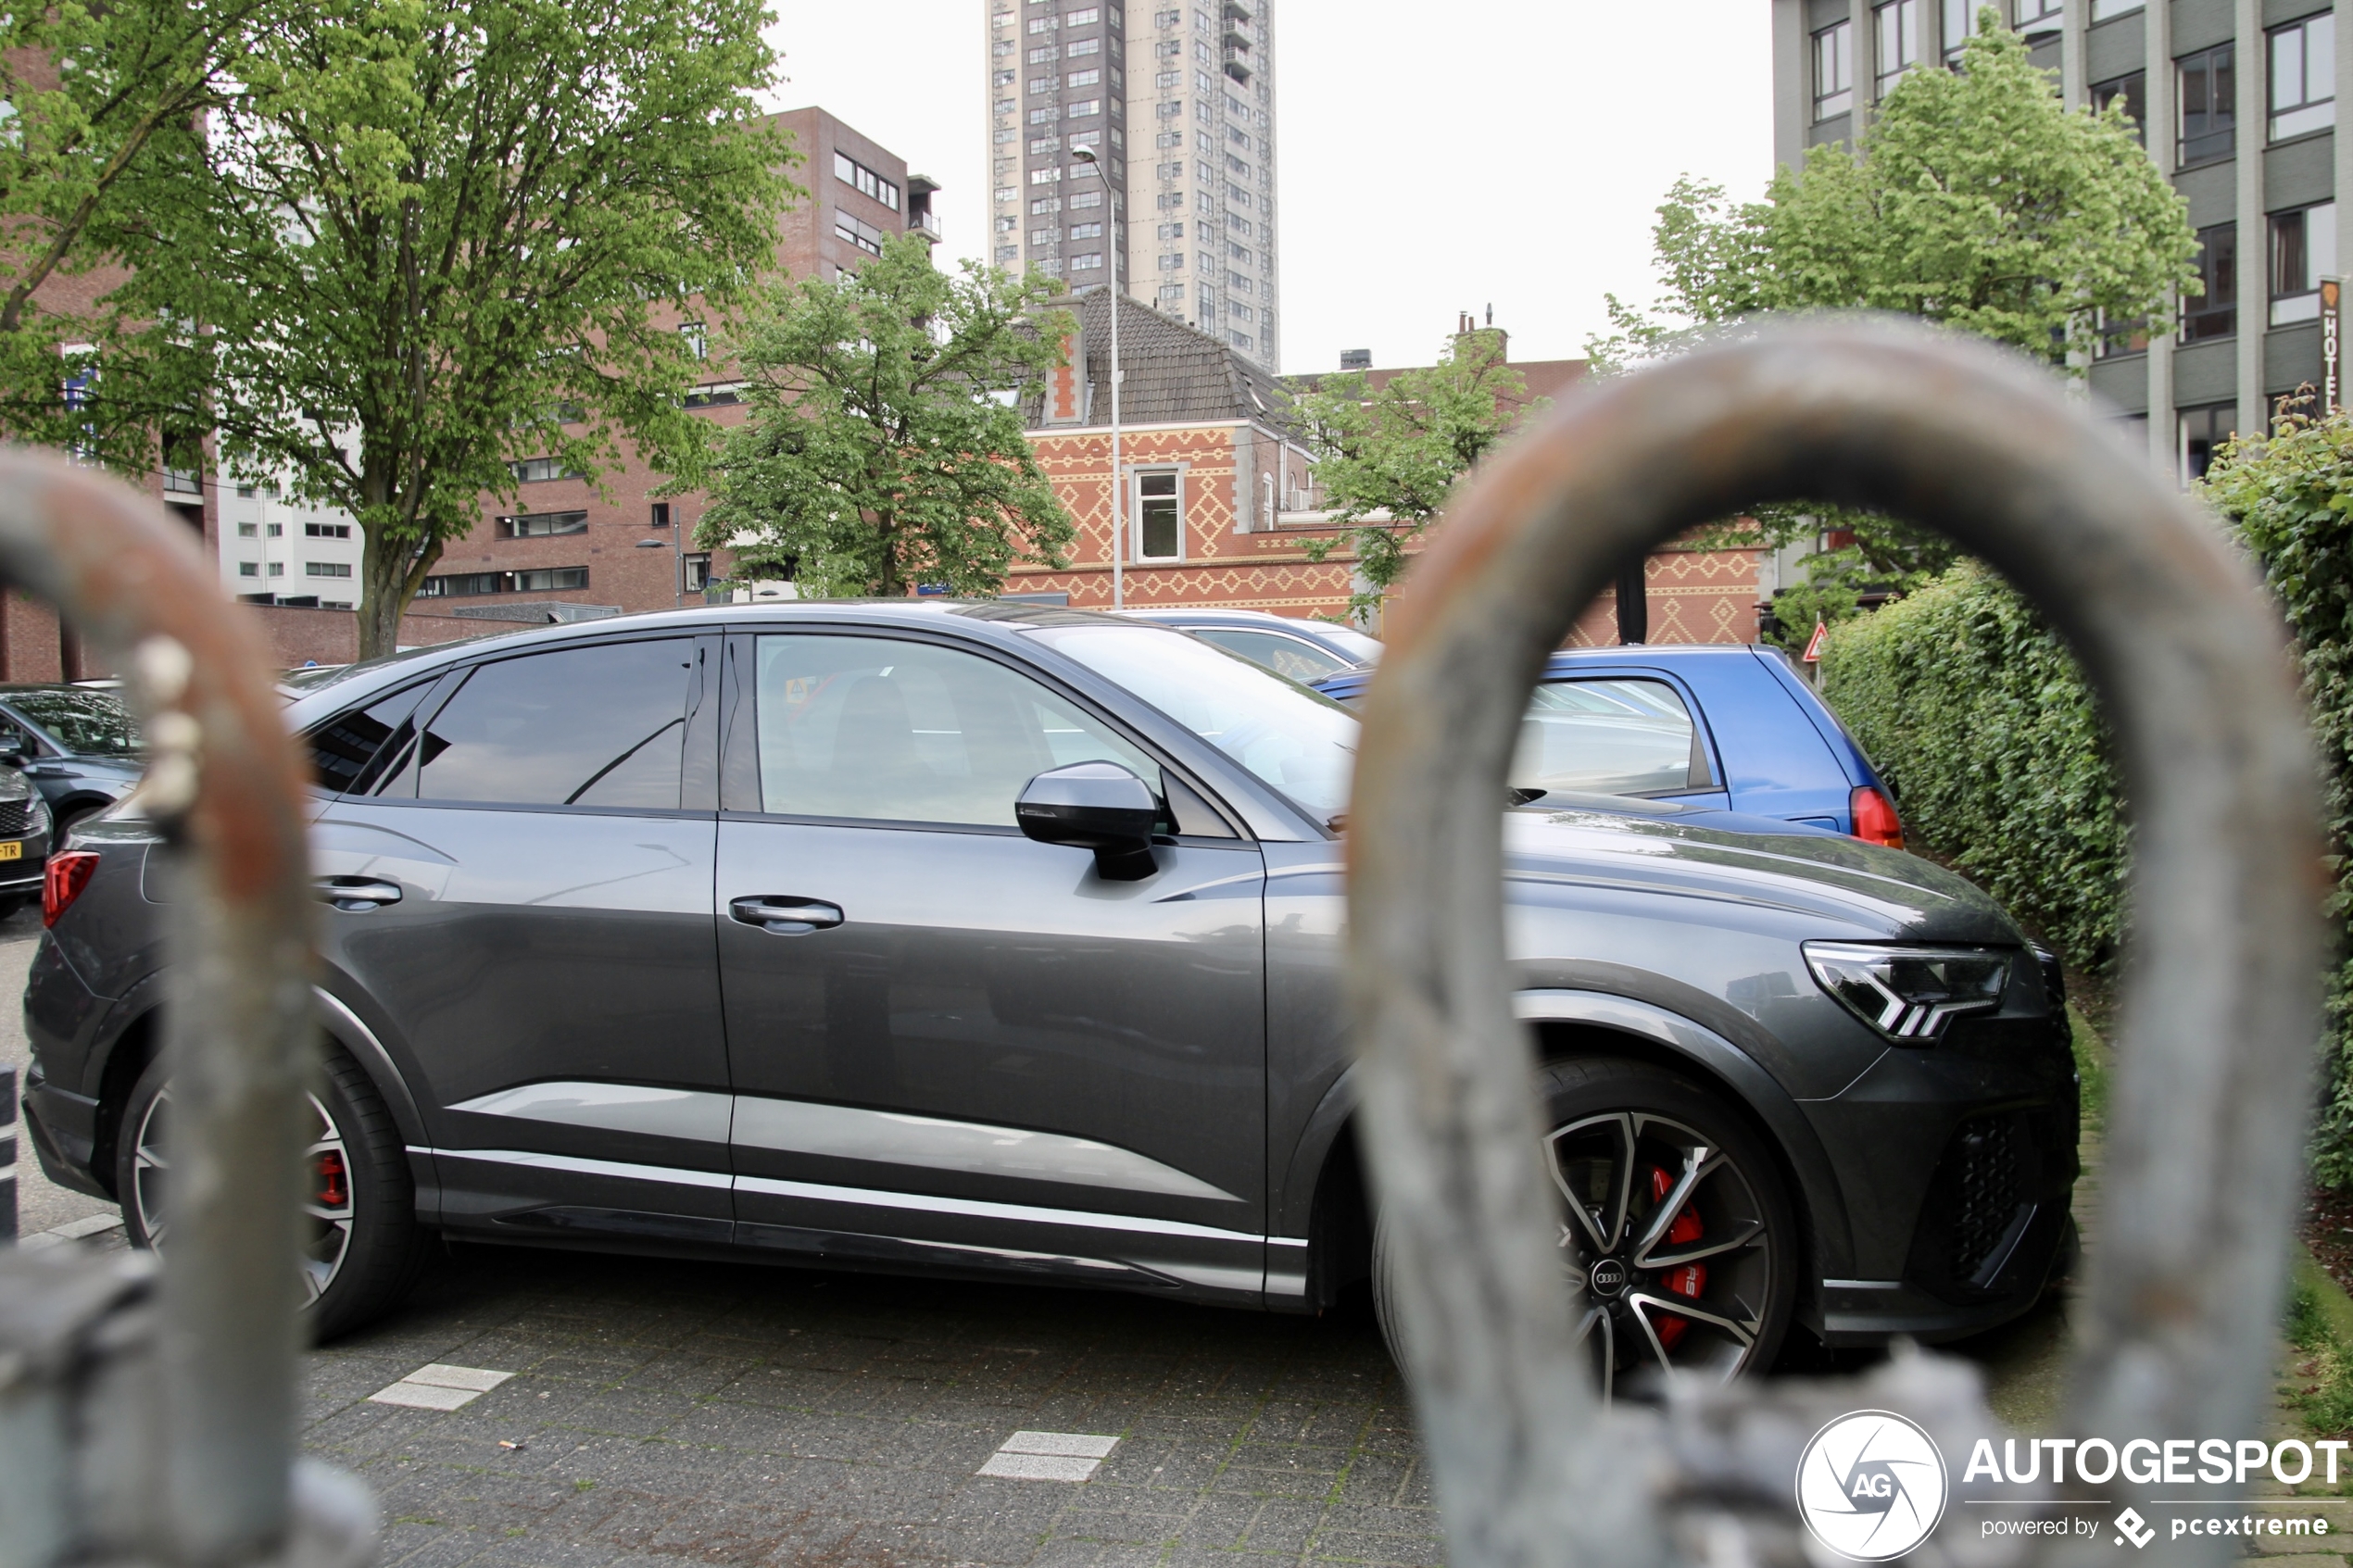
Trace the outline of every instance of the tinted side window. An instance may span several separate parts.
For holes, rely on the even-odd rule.
[[[420,798],[443,801],[674,809],[679,805],[685,705],[693,648],[692,639],[679,638],[567,648],[490,663],[478,668],[430,721],[421,746]]]
[[[967,825],[1015,826],[1014,801],[1025,784],[1039,772],[1075,762],[1109,759],[1126,767],[1164,796],[1159,766],[1100,721],[1033,681],[989,659],[928,644],[856,636],[773,635],[757,638],[755,684],[761,809],[782,814]]]
[[[405,747],[406,735],[398,746],[389,744],[405,730],[411,712],[431,685],[429,682],[389,696],[365,709],[340,714],[309,732],[308,746],[318,783],[331,793],[366,794],[372,786],[397,752]]]
[[[1677,690],[1664,682],[1638,678],[1546,683],[1537,688],[1523,721],[1521,741],[1508,778],[1513,787],[1585,794],[1647,795],[1712,787],[1705,752],[1694,722]]]

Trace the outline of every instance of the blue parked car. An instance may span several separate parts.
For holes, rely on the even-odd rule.
[[[1902,848],[1903,830],[1891,797],[1860,748],[1777,649],[1760,646],[1617,646],[1554,654],[1530,704],[1510,780],[1524,805],[1592,805],[1595,797],[1635,797],[1692,809],[1795,822]],[[1315,689],[1352,706],[1360,701],[1374,676],[1365,669],[1315,682]]]

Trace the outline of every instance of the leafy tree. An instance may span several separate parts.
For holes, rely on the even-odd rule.
[[[200,149],[199,117],[225,104],[250,30],[281,0],[55,0],[0,13],[0,220],[11,240],[0,252],[0,425],[17,438],[72,445],[86,455],[134,471],[153,469],[158,426],[193,409],[195,365],[181,334],[135,310],[118,290],[142,246],[155,207],[186,199],[186,176]],[[92,374],[103,363],[103,388]]]
[[[1505,361],[1503,334],[1480,330],[1455,335],[1433,367],[1400,371],[1374,390],[1362,371],[1323,376],[1315,390],[1295,393],[1294,408],[1317,462],[1316,478],[1341,533],[1305,545],[1309,558],[1321,562],[1344,544],[1354,552],[1356,575],[1367,587],[1350,595],[1349,619],[1361,621],[1375,612],[1405,571],[1409,548],[1423,537],[1460,480],[1524,419],[1550,403],[1528,398],[1525,379]]]
[[[1664,297],[1646,310],[1607,298],[1614,332],[1587,345],[1599,365],[1612,368],[1678,350],[1702,332],[1723,332],[1763,312],[1837,308],[1900,312],[2005,344],[2071,375],[2083,375],[2099,334],[2168,331],[2171,292],[2197,294],[2196,244],[2183,201],[2139,145],[2120,101],[2099,114],[2065,111],[2051,74],[2032,67],[2024,42],[1986,7],[1956,70],[1915,69],[1884,98],[1859,145],[1816,147],[1800,171],[1780,169],[1761,203],[1732,205],[1719,187],[1684,178],[1672,187],[1652,232]],[[1759,508],[1755,523],[1719,530],[1712,542],[1781,546],[1828,530],[1852,533],[1855,543],[1816,567],[1846,583],[1909,587],[1947,568],[1954,555],[1940,536],[1894,520],[1814,505]]]
[[[210,351],[215,420],[232,466],[258,476],[287,476],[296,497],[348,509],[363,533],[359,641],[362,658],[393,650],[401,614],[451,541],[470,532],[484,491],[512,497],[515,460],[538,458],[594,477],[631,442],[660,468],[690,475],[707,449],[700,422],[681,403],[698,370],[700,333],[680,330],[680,313],[723,317],[772,262],[789,155],[756,106],[774,64],[761,31],[773,19],[759,0],[313,0],[249,33],[236,98],[209,120],[203,200],[140,257],[140,295],[195,323]]]
[[[718,457],[713,505],[699,525],[697,541],[707,548],[735,543],[739,574],[795,579],[806,595],[903,596],[913,583],[940,584],[955,595],[995,595],[1017,559],[1061,566],[1075,528],[1032,454],[1015,402],[1060,361],[1066,318],[1038,310],[1061,286],[1035,274],[1020,280],[968,261],[958,277],[936,270],[923,238],[909,234],[887,240],[881,256],[835,282],[813,279],[774,289],[733,347],[749,382],[749,420],[727,432]]]

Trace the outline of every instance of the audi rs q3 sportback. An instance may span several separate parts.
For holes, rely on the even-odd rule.
[[[1153,625],[1043,606],[925,602],[728,606],[530,631],[355,668],[288,706],[318,771],[311,822],[327,1065],[317,1088],[305,1275],[316,1333],[333,1335],[395,1303],[428,1236],[1116,1287],[1227,1306],[1314,1312],[1378,1271],[1340,1000],[1343,823],[1358,734],[1350,710],[1201,640]],[[1793,1329],[1841,1345],[1978,1332],[2032,1304],[2063,1252],[2076,1156],[2076,1083],[2053,972],[1986,897],[1918,858],[1830,834],[1759,836],[1614,813],[1499,804],[1517,1012],[1529,1022],[1566,1273],[1599,1371],[1620,1388],[1673,1366],[1721,1376],[1766,1364]],[[170,1247],[170,1081],[158,1060],[157,906],[173,897],[148,826],[120,812],[82,828],[28,982],[30,1135],[55,1180],[120,1201],[133,1239]]]

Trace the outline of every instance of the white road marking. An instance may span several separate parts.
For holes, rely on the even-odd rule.
[[[432,1362],[368,1398],[370,1401],[405,1407],[446,1411],[458,1410],[512,1377],[512,1373]]]
[[[1015,1432],[976,1474],[1001,1478],[1076,1483],[1087,1481],[1121,1440],[1115,1436],[1026,1431]]]

